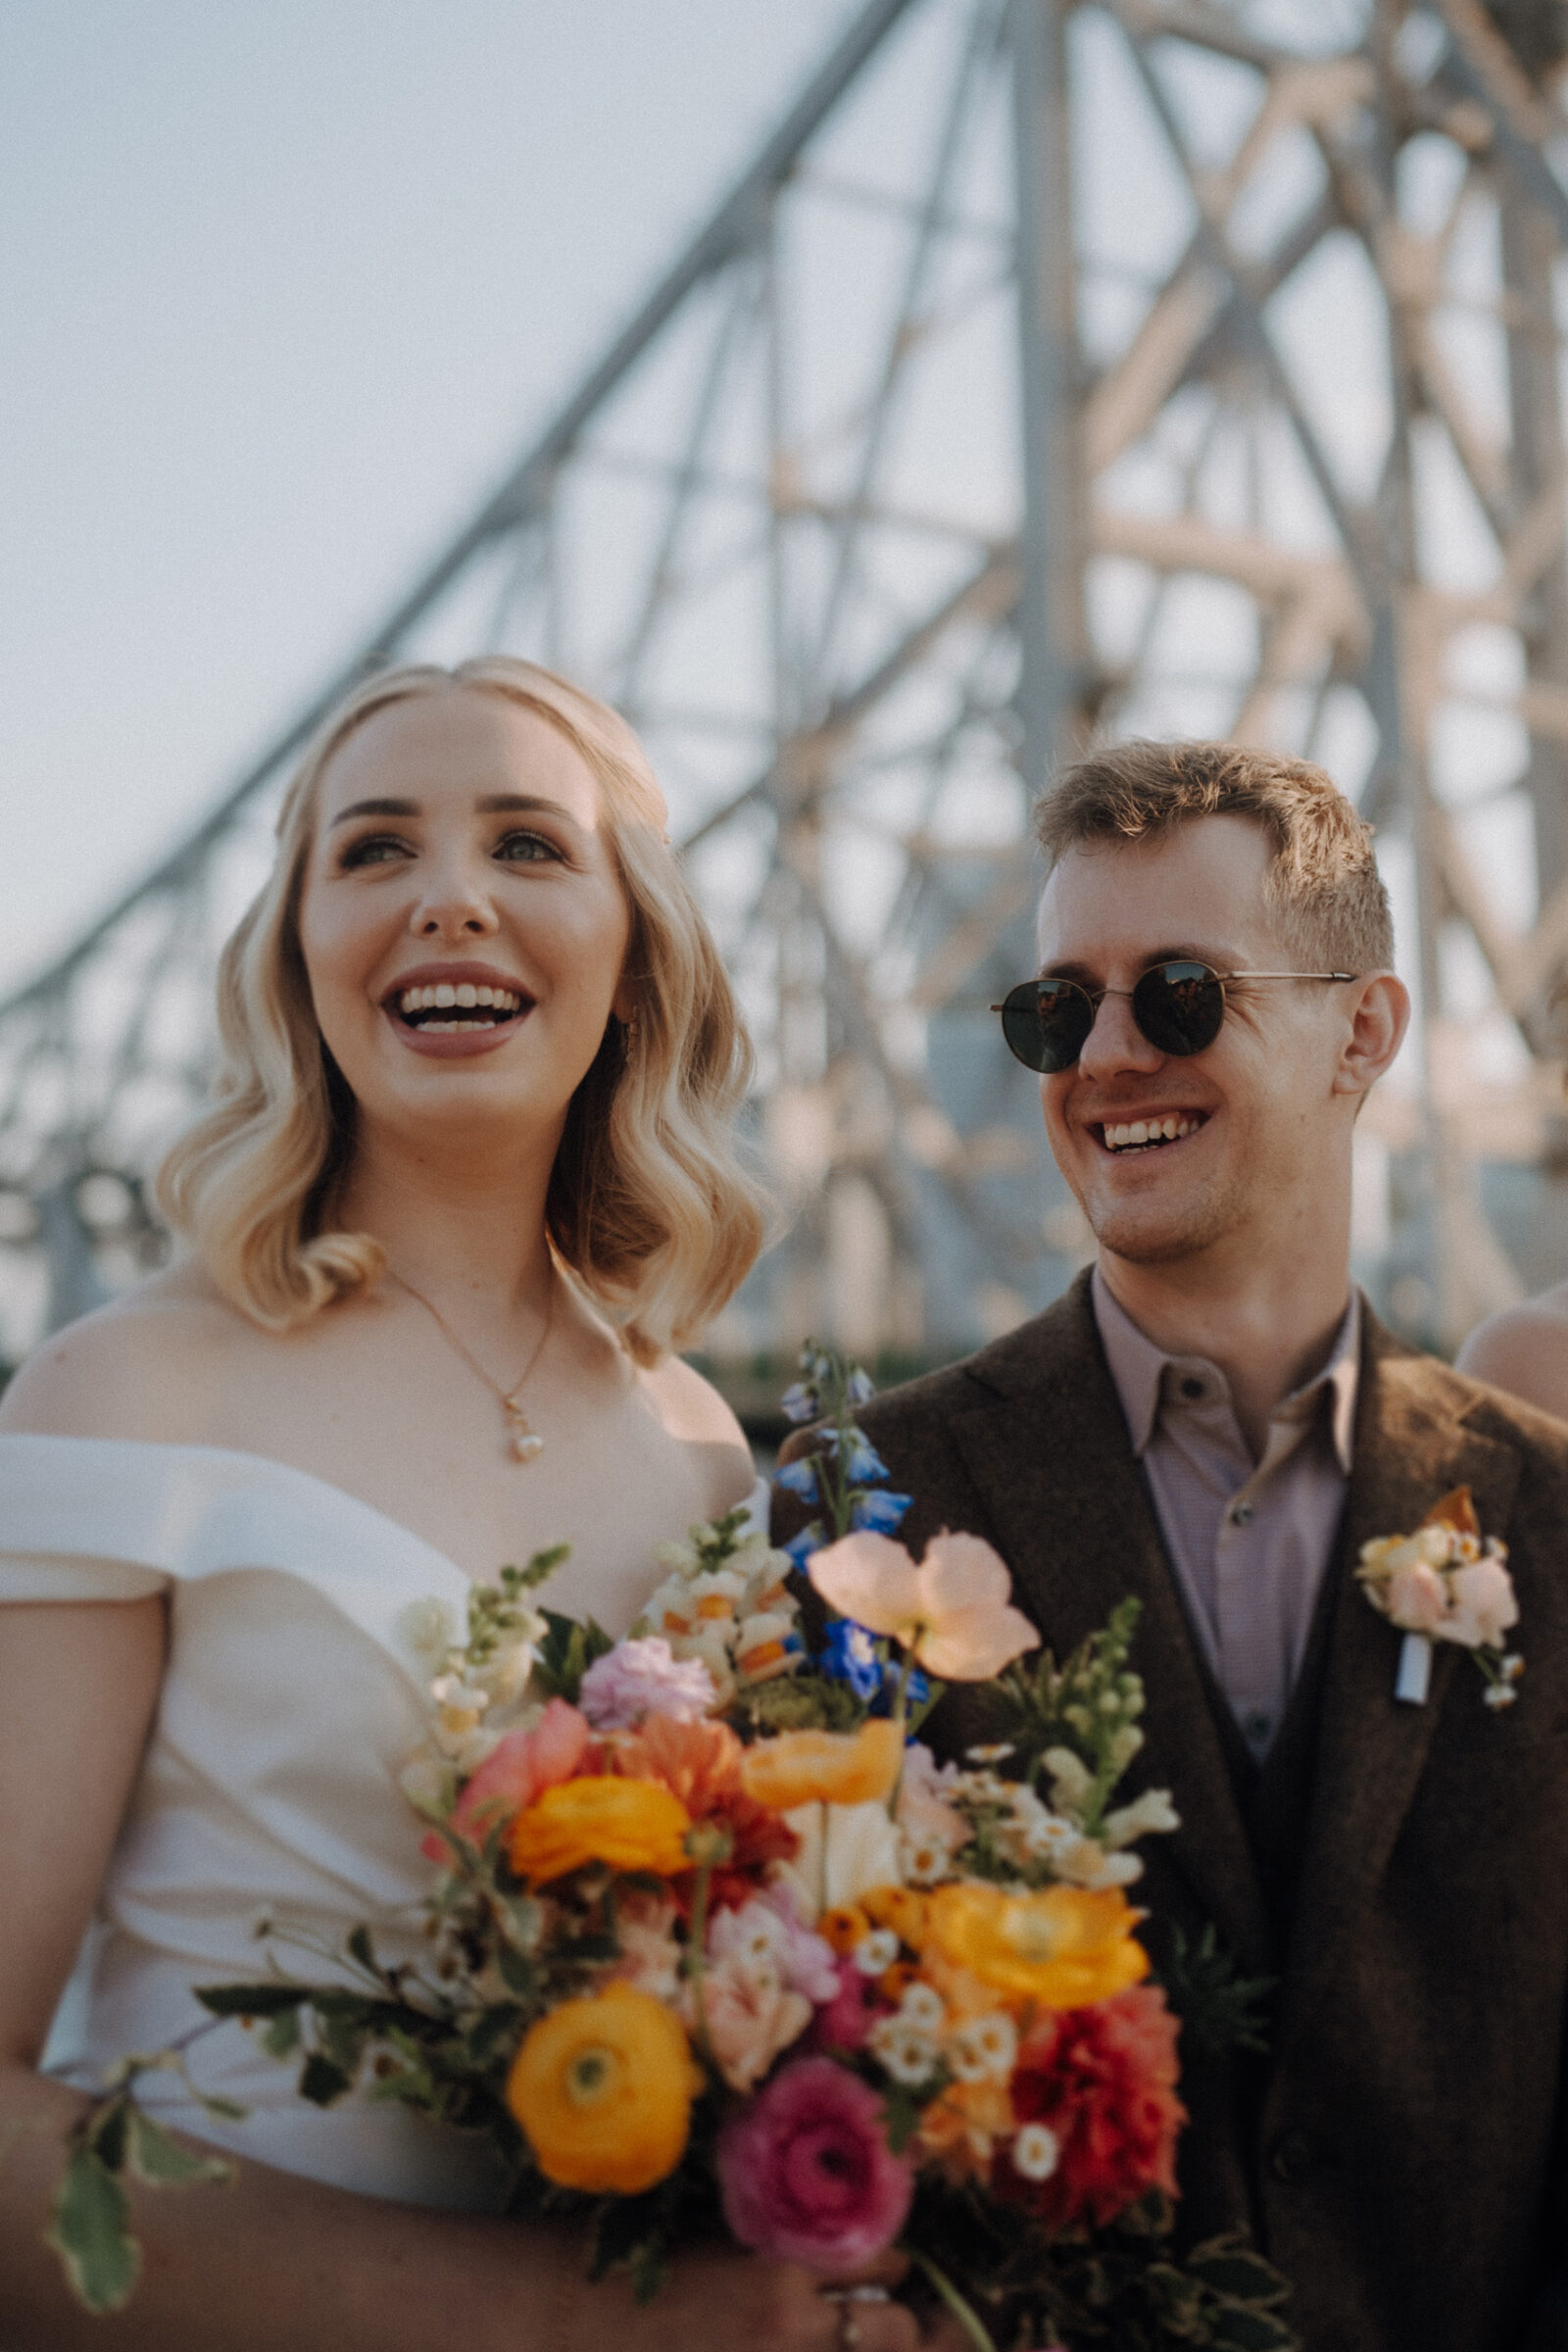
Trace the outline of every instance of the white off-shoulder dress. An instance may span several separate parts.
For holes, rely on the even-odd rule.
[[[192,1985],[266,1975],[258,1919],[292,1925],[333,1949],[363,1921],[389,1961],[419,1956],[420,1902],[432,1876],[397,1774],[422,1735],[429,1661],[411,1639],[426,1599],[446,1601],[460,1625],[469,1588],[466,1573],[431,1545],[362,1500],[314,1476],[261,1456],[206,1446],[0,1434],[0,1601],[126,1600],[165,1592],[170,1603],[170,1648],[156,1721],[84,1951],[51,2037],[47,2071],[85,2085],[117,2055],[165,2047],[203,2019]],[[438,2207],[490,2210],[502,2189],[487,2144],[359,2093],[324,2111],[298,2099],[291,2068],[269,2060],[238,2022],[221,2024],[190,2048],[189,2070],[204,2090],[241,2101],[251,2112],[243,2124],[215,2121],[172,2075],[144,2077],[139,2095],[172,2126],[261,2162],[358,2191]],[[294,1973],[321,1980],[326,1970],[286,1947],[279,1955]],[[766,1507],[760,1483],[749,1507]]]

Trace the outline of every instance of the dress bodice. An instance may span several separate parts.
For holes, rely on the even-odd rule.
[[[50,2040],[49,2070],[85,2082],[118,2054],[166,2045],[202,2019],[193,1984],[265,1975],[268,1957],[254,1931],[264,1915],[334,1949],[363,1921],[386,1959],[416,1959],[430,1870],[397,1773],[423,1734],[429,1611],[411,1604],[444,1601],[459,1632],[470,1584],[455,1562],[371,1506],[320,1479],[265,1457],[206,1446],[23,1435],[0,1435],[0,1600],[131,1600],[160,1591],[169,1597],[170,1646],[156,1720],[80,1965]],[[325,2111],[298,2100],[290,2069],[268,2060],[242,2027],[224,2024],[192,2047],[189,2068],[203,2089],[243,2101],[250,2119],[228,2127],[207,2116],[173,2077],[144,2078],[145,2103],[194,2134],[296,2173],[416,2203],[480,2208],[495,2201],[498,2180],[487,2150],[408,2111],[352,2097]],[[283,1948],[294,1971],[318,1979],[330,1973],[317,1958]]]

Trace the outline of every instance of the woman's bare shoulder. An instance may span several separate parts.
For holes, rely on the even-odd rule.
[[[1560,1418],[1568,1418],[1568,1284],[1562,1284],[1533,1299],[1503,1310],[1486,1320],[1469,1335],[1455,1358],[1456,1369],[1521,1398]]]
[[[46,1339],[12,1378],[0,1402],[0,1429],[34,1434],[105,1437],[158,1443],[202,1442],[216,1376],[229,1367],[249,1329],[198,1266],[183,1263],[162,1272]]]
[[[673,1355],[637,1375],[645,1394],[666,1434],[701,1452],[705,1461],[705,1482],[709,1489],[709,1513],[713,1517],[745,1498],[756,1479],[749,1445],[735,1413],[712,1384],[680,1358]]]

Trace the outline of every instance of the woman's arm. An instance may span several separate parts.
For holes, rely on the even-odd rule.
[[[681,2260],[656,2302],[639,2310],[622,2280],[586,2284],[582,2244],[563,2232],[395,2205],[241,2161],[234,2187],[130,2193],[145,2268],[130,2305],[109,2328],[75,2304],[42,2236],[69,2128],[84,2099],[34,2072],[56,2004],[84,1933],[137,1771],[158,1695],[165,1646],[164,1603],[159,1598],[115,1604],[13,1604],[0,1608],[0,2344],[15,2352],[424,2352],[458,2337],[467,2352],[657,2352],[672,2341],[721,2352],[829,2352],[839,2339],[839,2314],[803,2271],[725,2254]],[[914,2323],[896,2306],[857,2306],[861,2352],[912,2352]]]

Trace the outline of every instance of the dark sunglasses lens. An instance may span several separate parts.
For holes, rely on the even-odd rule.
[[[1031,980],[1009,991],[1001,1009],[1004,1040],[1013,1055],[1030,1069],[1042,1074],[1055,1074],[1074,1064],[1093,1027],[1094,1009],[1086,994],[1073,983]]]
[[[1224,1019],[1225,1002],[1222,984],[1210,967],[1191,961],[1168,961],[1152,967],[1139,979],[1132,996],[1132,1010],[1140,1032],[1162,1053],[1179,1058],[1194,1055],[1215,1042]]]

